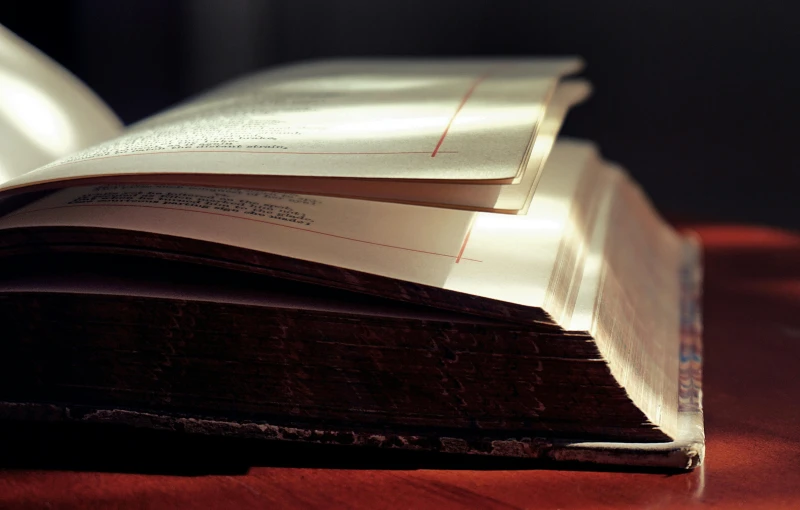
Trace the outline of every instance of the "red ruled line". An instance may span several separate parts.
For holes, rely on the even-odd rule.
[[[466,243],[466,239],[462,246],[461,250],[457,256],[405,247],[380,243],[323,232],[305,228],[273,222],[265,220],[208,211],[202,211],[162,206],[123,204],[71,204],[14,213],[7,215],[6,218],[43,211],[63,209],[78,207],[126,207],[171,210],[216,216],[234,218],[239,220],[243,220],[315,234],[355,242],[376,246],[448,258],[455,259],[457,263],[463,260],[468,260],[474,262],[483,262],[480,260],[467,258],[462,256]]]
[[[470,237],[470,236],[474,223],[471,223],[468,229],[458,254],[456,258],[455,263],[460,263]],[[471,260],[473,259],[464,258],[464,260]]]
[[[472,95],[476,89],[491,73],[487,72],[476,79],[471,85],[461,100],[455,111],[448,122],[431,155],[433,159],[439,152],[444,153],[448,151],[439,151],[455,119]]]

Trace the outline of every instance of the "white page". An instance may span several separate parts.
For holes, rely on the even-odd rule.
[[[511,182],[522,175],[545,107],[560,76],[580,67],[576,59],[548,60],[494,60],[340,61],[300,65],[252,76],[133,127],[124,136],[29,173],[4,185],[2,190],[88,176],[152,173],[179,174],[272,175]]]
[[[59,158],[117,135],[121,132],[121,124],[110,109],[82,83],[56,63],[0,25],[0,184]]]
[[[115,185],[64,189],[0,219],[0,229],[39,226],[69,226],[102,227],[144,231],[221,243],[331,265],[528,306],[542,306],[576,186],[590,160],[597,156],[591,144],[575,143],[573,165],[565,165],[556,172],[545,171],[527,215],[494,214],[345,199],[315,197],[255,191],[163,186]]]
[[[175,182],[176,175],[139,175],[114,178],[114,182],[122,182],[142,184],[178,184],[198,186],[231,187],[349,198],[355,198],[474,210],[484,210],[493,212],[524,213],[532,197],[541,172],[540,165],[549,164],[558,167],[563,160],[572,158],[569,152],[575,148],[571,143],[561,143],[551,155],[556,138],[568,109],[589,95],[591,88],[587,82],[572,80],[559,85],[552,100],[546,108],[544,118],[537,133],[526,170],[518,184],[477,184],[421,181],[394,181],[390,184],[378,179],[318,178],[222,175],[206,174],[180,176],[180,182]]]

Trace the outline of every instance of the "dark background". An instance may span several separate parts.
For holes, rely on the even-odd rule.
[[[607,157],[625,165],[665,213],[682,218],[800,226],[800,207],[796,196],[800,183],[796,125],[800,111],[798,64],[800,60],[800,3],[789,1],[765,1],[561,0],[548,2],[485,0],[436,1],[432,0],[135,0],[5,1],[0,5],[0,22],[54,58],[90,85],[129,124],[219,82],[256,68],[313,57],[357,55],[527,55],[578,54],[589,63],[585,74],[595,85],[595,97],[572,113],[563,132],[597,141]]]

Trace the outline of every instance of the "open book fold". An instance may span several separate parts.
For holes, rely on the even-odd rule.
[[[0,358],[0,415],[17,419],[53,417],[285,439],[531,457],[560,461],[694,468],[703,460],[699,314],[700,265],[697,246],[667,226],[624,170],[604,160],[593,143],[556,137],[567,111],[590,93],[585,81],[560,79],[581,66],[576,59],[327,61],[289,66],[242,79],[120,132],[110,112],[97,99],[68,128],[86,149],[46,147],[51,163],[19,157],[7,146],[0,155],[6,167],[0,193],[8,205],[0,219],[0,314],[10,333]],[[12,35],[0,31],[0,59],[31,61],[47,70],[18,79],[70,111],[67,81],[86,102],[91,94],[54,71],[55,66]],[[26,111],[12,117],[6,107],[3,128],[31,138]],[[107,119],[106,136],[95,134],[100,119]]]

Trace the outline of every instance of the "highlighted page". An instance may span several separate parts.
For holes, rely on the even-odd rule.
[[[522,176],[546,106],[560,76],[579,68],[577,60],[492,60],[408,61],[345,61],[298,65],[249,77],[132,127],[123,136],[28,173],[3,185],[4,190],[77,178],[145,174],[204,174],[409,179],[456,181],[514,182]]]
[[[537,132],[527,167],[518,184],[484,184],[420,181],[393,181],[389,184],[383,180],[338,178],[334,179],[255,175],[250,176],[205,174],[181,175],[141,175],[117,177],[114,182],[146,184],[177,184],[198,186],[231,187],[384,201],[517,214],[526,212],[542,171],[541,165],[558,167],[569,163],[573,157],[574,145],[567,142],[559,143],[554,149],[555,140],[568,109],[588,95],[591,89],[587,82],[569,81],[559,85],[554,97],[545,109],[545,116]],[[175,182],[179,176],[181,182]]]
[[[101,142],[119,134],[123,128],[112,111],[81,82],[43,54],[0,25],[0,184],[20,176],[27,172],[93,144]]]

